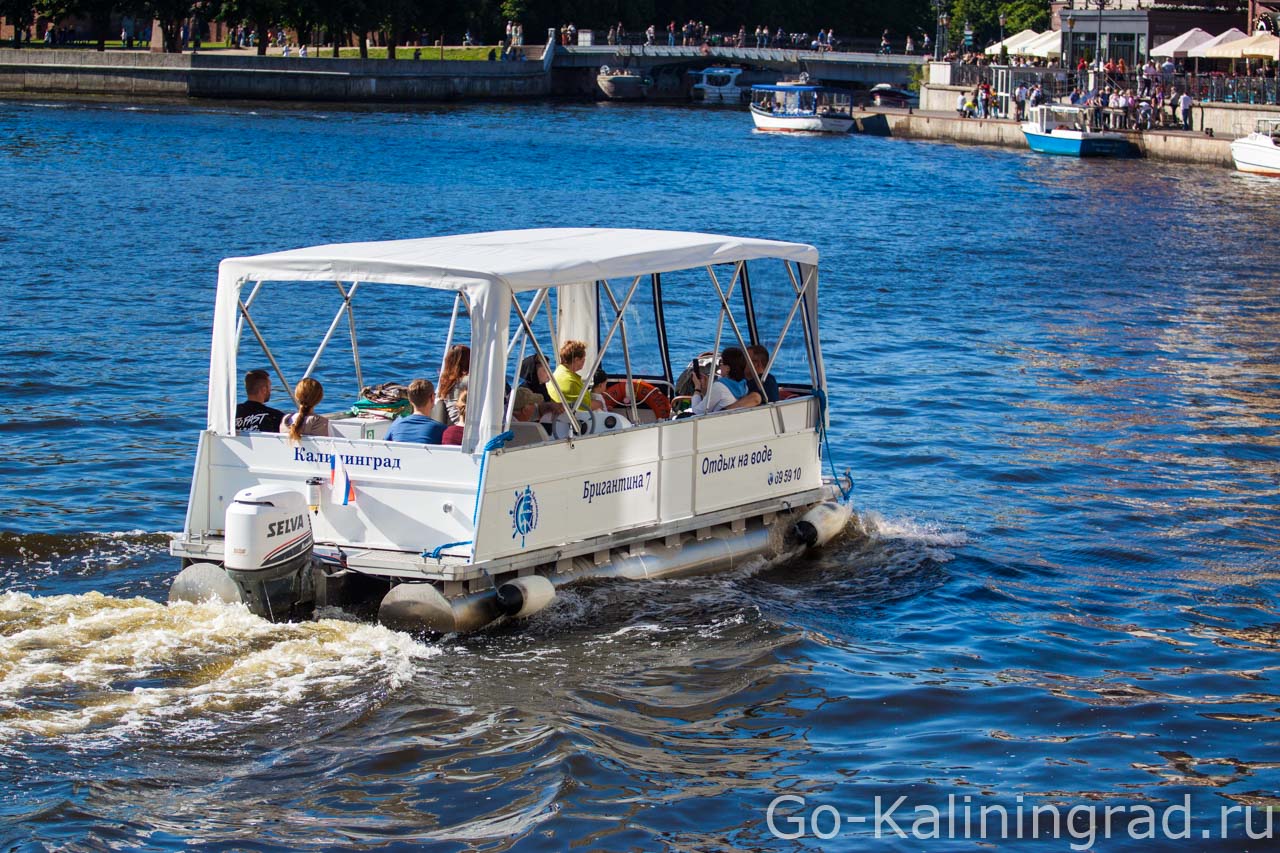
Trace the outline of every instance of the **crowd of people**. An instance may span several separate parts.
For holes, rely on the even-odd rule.
[[[610,27],[606,36],[606,45],[627,45],[629,37],[637,38],[647,45],[657,45],[661,39],[668,46],[697,47],[708,46],[772,48],[825,52],[838,49],[833,28],[820,29],[812,35],[806,31],[789,32],[781,27],[775,29],[761,23],[751,30],[743,23],[736,32],[715,33],[705,22],[691,19],[682,25],[671,19],[662,33],[653,23],[637,34],[630,34],[621,21]],[[577,30],[571,22],[560,29],[561,44],[576,44]]]
[[[671,398],[655,383],[613,376],[597,368],[588,383],[584,376],[587,348],[583,341],[567,340],[558,348],[558,364],[552,372],[538,355],[527,357],[519,367],[520,384],[508,396],[513,424],[533,424],[540,441],[552,436],[554,419],[571,410],[630,413],[634,406],[648,411],[655,421],[752,407],[780,400],[779,384],[767,372],[769,353],[764,346],[730,347],[717,354],[708,353],[694,360],[674,390],[688,390],[687,396]],[[466,421],[469,386],[470,347],[456,344],[446,354],[438,385],[425,378],[414,379],[406,388],[392,386],[406,397],[410,413],[393,420],[384,440],[425,444],[460,445]],[[236,406],[236,433],[281,433],[298,442],[303,436],[334,436],[331,420],[315,411],[324,398],[323,384],[311,376],[300,380],[294,388],[295,410],[287,413],[268,405],[271,399],[271,379],[265,370],[251,370],[244,376],[245,400]],[[401,413],[400,400],[384,411]]]
[[[1098,73],[1091,74],[1087,62],[1082,58],[1076,66],[1076,74],[1063,73],[1059,82],[1067,85],[1058,91],[1062,99],[1072,105],[1089,109],[1093,128],[1119,130],[1175,126],[1190,131],[1193,97],[1177,76],[1179,69],[1171,59],[1159,64],[1150,58],[1137,69],[1130,69],[1122,57],[1105,63]],[[1009,95],[1010,117],[1003,114],[999,97],[993,92],[990,83],[984,80],[957,96],[956,111],[963,118],[1012,118],[1018,121],[1025,120],[1029,108],[1053,100],[1040,83],[1021,82]]]

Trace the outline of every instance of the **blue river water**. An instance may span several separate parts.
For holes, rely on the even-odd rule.
[[[1280,550],[1280,319],[1274,251],[1280,183],[1184,165],[1043,158],[1021,151],[872,138],[758,135],[739,110],[549,104],[367,109],[0,102],[0,766],[0,845],[8,849],[369,849],[511,850],[968,849],[985,844],[1053,849],[1264,849],[1268,809],[1280,805]],[[214,277],[220,258],[319,243],[557,225],[661,227],[808,241],[822,252],[822,334],[831,390],[833,456],[853,473],[860,530],[815,560],[670,582],[583,585],[527,624],[427,641],[329,612],[315,622],[274,626],[233,607],[167,608],[168,534],[181,528],[197,431],[203,426]],[[390,312],[372,348],[413,353]],[[1050,810],[1065,820],[1054,840]]]

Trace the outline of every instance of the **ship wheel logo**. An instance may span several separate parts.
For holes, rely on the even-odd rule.
[[[515,503],[510,511],[513,527],[513,538],[520,537],[522,549],[525,545],[525,537],[537,527],[538,519],[538,507],[536,498],[530,487],[526,486],[523,492],[515,492]]]

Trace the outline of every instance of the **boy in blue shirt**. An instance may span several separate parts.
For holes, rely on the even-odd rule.
[[[410,384],[408,390],[409,400],[414,410],[412,415],[396,420],[392,425],[386,436],[387,441],[439,445],[446,425],[431,418],[429,414],[435,400],[434,385],[427,379],[415,379]]]

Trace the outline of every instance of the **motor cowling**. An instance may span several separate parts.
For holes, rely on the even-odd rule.
[[[314,543],[309,512],[305,496],[289,486],[265,484],[245,489],[236,494],[225,515],[225,567],[230,571],[272,573],[291,564],[309,563]]]

